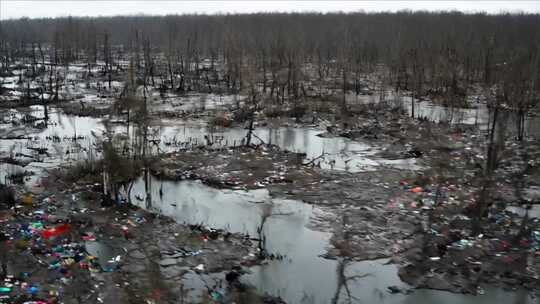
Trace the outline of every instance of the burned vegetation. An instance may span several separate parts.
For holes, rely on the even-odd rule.
[[[394,13],[137,16],[1,20],[0,34],[0,303],[284,303],[431,302],[472,303],[480,296],[484,301],[534,303],[540,291],[540,15],[530,14],[466,14],[455,12],[402,12]]]

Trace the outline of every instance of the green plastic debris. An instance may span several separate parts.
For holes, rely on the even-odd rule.
[[[11,288],[7,287],[0,287],[0,293],[9,293],[11,292]]]
[[[212,291],[211,294],[212,299],[215,301],[220,301],[222,297],[222,296],[219,292],[215,291]]]
[[[44,228],[42,223],[40,222],[33,222],[35,223],[31,223],[31,226],[32,228],[37,230],[42,229]]]

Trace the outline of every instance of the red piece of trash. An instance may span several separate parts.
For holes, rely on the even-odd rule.
[[[46,229],[41,232],[41,237],[45,239],[47,239],[58,236],[66,232],[70,229],[70,225],[68,224],[60,224],[62,225],[58,225],[55,227],[50,229]]]
[[[94,236],[90,235],[84,235],[83,237],[82,235],[82,240],[85,241],[94,241],[97,239]]]
[[[421,187],[415,187],[410,190],[410,191],[414,193],[419,193],[423,191]]]
[[[500,242],[499,250],[500,249],[502,251],[509,251],[510,247],[509,243],[503,240],[503,241]]]

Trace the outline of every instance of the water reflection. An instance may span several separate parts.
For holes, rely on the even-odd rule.
[[[427,101],[415,102],[415,118],[425,118],[431,121],[438,122],[446,122],[454,124],[461,124],[476,125],[483,129],[487,128],[487,125],[491,118],[489,110],[485,104],[481,103],[474,104],[474,107],[470,108],[459,108],[447,107]],[[540,117],[528,117],[525,121],[525,134],[529,136],[538,137],[540,136]],[[516,124],[517,116],[512,114],[511,112],[508,112],[510,119],[507,125],[508,131],[513,134],[516,133]],[[409,116],[411,114],[411,97],[404,97],[401,102],[403,107]]]
[[[516,299],[525,299],[525,303],[536,303],[524,292],[507,292],[497,289],[488,288],[485,295],[477,296],[463,295],[431,290],[419,290],[410,295],[390,294],[386,291],[388,286],[394,285],[403,288],[409,288],[397,277],[397,269],[395,265],[386,265],[384,260],[357,262],[348,262],[340,265],[338,260],[322,259],[320,255],[325,253],[331,234],[326,232],[316,231],[308,228],[314,220],[324,215],[320,209],[294,200],[286,200],[271,198],[265,189],[246,191],[217,190],[195,181],[172,182],[155,180],[154,184],[163,183],[163,197],[158,196],[158,189],[152,189],[153,205],[152,210],[162,213],[173,218],[182,223],[198,224],[203,223],[212,227],[255,235],[258,227],[265,204],[273,204],[272,213],[283,215],[270,216],[264,226],[268,251],[285,255],[284,261],[274,260],[263,265],[250,268],[251,274],[245,275],[242,280],[254,286],[263,292],[282,297],[287,303],[331,303],[334,298],[342,275],[358,279],[349,281],[352,303],[408,303],[425,304],[437,302],[442,304],[459,303],[469,304],[476,303],[515,303]],[[144,195],[144,181],[140,178],[134,186],[132,195]],[[337,303],[348,303],[346,292],[342,289]],[[133,199],[143,207],[143,203]]]
[[[375,157],[378,149],[364,142],[355,141],[340,137],[325,138],[317,136],[324,131],[316,128],[308,128],[278,127],[274,128],[260,127],[254,131],[256,137],[253,142],[259,143],[258,137],[265,143],[270,143],[278,146],[282,149],[299,153],[305,153],[308,160],[317,159],[317,164],[324,169],[344,170],[355,172],[373,170],[382,165],[406,169],[417,170],[422,168],[416,164],[416,159],[387,160]],[[223,138],[222,143],[229,146],[239,145],[247,131],[241,128],[223,128],[210,131],[205,125],[190,124],[177,126],[169,125],[162,127],[160,136],[167,142],[172,143],[176,142],[181,143],[204,143],[206,135],[210,134],[215,137]]]

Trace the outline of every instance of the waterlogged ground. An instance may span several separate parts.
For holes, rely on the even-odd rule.
[[[29,109],[10,110],[8,113],[4,112],[4,120],[0,127],[0,158],[4,159],[9,158],[22,166],[10,168],[14,173],[27,171],[32,173],[28,181],[29,185],[37,181],[38,177],[42,174],[44,169],[56,167],[63,164],[91,159],[96,156],[96,145],[97,138],[92,134],[101,135],[103,129],[102,120],[89,117],[80,117],[63,114],[61,110],[55,109],[50,109],[47,127],[43,123],[44,112],[42,107],[34,106]],[[20,119],[26,115],[30,115],[38,120],[31,123],[22,124]]]
[[[397,275],[397,267],[392,264],[386,264],[387,259],[357,262],[346,261],[344,272],[340,272],[340,260],[328,259],[321,257],[328,249],[331,233],[320,230],[323,219],[327,216],[326,212],[317,207],[293,200],[272,198],[266,189],[247,191],[219,190],[208,187],[197,181],[170,182],[152,179],[152,206],[146,206],[144,182],[141,178],[134,186],[132,200],[141,207],[169,216],[182,223],[201,224],[256,236],[262,215],[270,205],[272,213],[264,227],[269,253],[284,254],[283,260],[271,260],[260,266],[254,266],[249,269],[251,273],[242,277],[243,281],[257,287],[262,292],[281,297],[288,303],[346,303],[349,298],[345,290],[337,291],[339,281],[342,275],[349,278],[359,277],[348,281],[352,301],[361,303],[431,303],[435,300],[439,303],[537,303],[524,292],[509,292],[489,287],[484,295],[476,296],[466,295],[430,290],[417,290],[408,295],[388,293],[387,288],[392,285],[407,290],[411,287],[401,282]]]
[[[60,109],[53,109],[49,114],[50,118],[48,128],[41,129],[25,126],[13,129],[9,121],[3,124],[2,129],[1,152],[5,155],[15,154],[33,165],[37,165],[26,156],[35,154],[27,148],[46,148],[49,155],[44,163],[55,164],[67,161],[79,161],[96,155],[96,143],[106,129],[101,119],[63,114]],[[416,170],[420,168],[415,159],[407,159],[393,160],[381,158],[375,155],[381,150],[366,142],[359,142],[340,137],[325,138],[317,135],[323,134],[324,130],[313,127],[256,127],[253,143],[264,143],[277,145],[282,149],[299,153],[305,153],[307,160],[317,159],[316,164],[324,169],[343,170],[353,172],[372,170],[379,166],[390,166],[398,168]],[[209,137],[211,143],[210,147],[239,146],[245,138],[247,130],[240,128],[208,128],[204,122],[194,122],[180,123],[170,120],[164,120],[151,127],[152,139],[160,140],[160,151],[165,152],[188,146],[206,145],[210,142],[204,137]],[[37,118],[43,118],[43,112],[41,107],[35,107],[28,112]],[[116,134],[126,133],[126,128],[115,124],[112,128]],[[136,131],[133,127],[129,130],[131,135],[135,136]],[[12,115],[21,117],[22,113],[17,111]],[[39,159],[44,157],[35,156]]]
[[[425,119],[436,122],[447,122],[457,124],[475,125],[482,129],[487,129],[487,124],[492,118],[485,103],[473,103],[473,107],[469,108],[450,108],[427,101],[421,101],[415,100],[415,117]],[[540,117],[528,117],[525,121],[525,133],[529,136],[538,138],[540,135]],[[412,115],[412,97],[403,98],[402,104],[408,115]],[[515,124],[516,117],[512,115],[508,114],[507,132],[514,133]]]
[[[329,251],[334,227],[329,223],[335,216],[333,208],[309,205],[301,201],[271,196],[267,189],[247,191],[217,190],[196,181],[163,181],[153,178],[151,184],[152,201],[150,205],[145,202],[146,192],[142,179],[138,180],[132,189],[132,202],[150,211],[168,216],[180,223],[199,224],[256,237],[263,213],[271,206],[271,214],[264,226],[268,251],[281,258],[267,261],[262,265],[248,268],[249,272],[241,280],[256,287],[260,292],[283,298],[287,303],[347,303],[348,298],[355,303],[539,303],[526,292],[486,288],[483,295],[473,296],[430,290],[416,290],[410,294],[390,294],[387,288],[394,285],[404,291],[411,289],[399,279],[396,265],[387,264],[387,259],[354,262],[347,260],[322,258]],[[2,158],[11,157],[19,161],[19,165],[3,164],[0,178],[5,179],[7,175],[25,170],[34,172],[25,180],[28,186],[35,186],[45,169],[100,156],[96,145],[105,130],[102,119],[64,115],[60,109],[49,109],[50,120],[46,128],[40,127],[38,122],[30,125],[14,125],[25,113],[41,119],[44,114],[41,106],[28,109],[8,110],[0,127],[0,154]],[[407,171],[423,171],[422,159],[410,158],[391,159],[382,157],[380,152],[387,147],[377,145],[372,141],[318,136],[326,131],[320,126],[298,126],[278,124],[277,126],[257,126],[253,143],[275,144],[282,149],[306,154],[306,160],[315,160],[322,170],[356,173],[388,168]],[[213,148],[239,146],[248,131],[242,128],[210,128],[204,121],[194,120],[180,122],[164,118],[153,124],[151,133],[159,142],[159,152],[170,152],[177,149],[203,145]],[[448,110],[423,101],[417,108],[418,117],[428,116],[434,120],[458,121],[468,124],[485,124],[487,120],[484,110],[480,107],[476,109],[462,109],[448,117]],[[157,112],[192,111],[201,105],[196,95],[176,105],[165,104]],[[87,243],[87,250],[101,256],[104,262],[120,252],[99,243]],[[199,276],[188,273],[185,277],[185,284],[204,293],[205,287]],[[210,109],[222,109],[234,102],[231,98],[224,101],[204,105]],[[126,132],[125,124],[112,125],[112,130],[118,134]],[[527,126],[530,134],[535,134],[537,120],[530,120]],[[344,278],[352,278],[346,281],[351,293],[339,287]],[[538,211],[535,207],[529,214],[536,217]],[[36,149],[46,149],[46,153],[38,153]],[[522,209],[510,209],[522,215]],[[405,102],[405,108],[410,110],[410,103]]]

